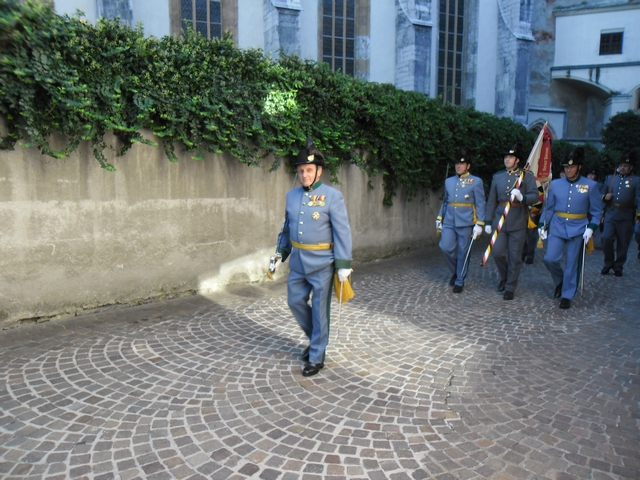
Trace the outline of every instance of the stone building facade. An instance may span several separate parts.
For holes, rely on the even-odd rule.
[[[124,22],[143,23],[146,35],[178,35],[187,21],[193,21],[203,33],[229,31],[240,48],[260,48],[276,57],[282,52],[318,61],[326,61],[348,74],[370,81],[395,84],[398,88],[422,92],[431,97],[511,118],[535,130],[548,120],[555,138],[598,143],[601,129],[611,116],[621,111],[640,110],[640,0],[225,0],[53,0],[58,13],[73,13],[80,7],[89,20],[120,15]],[[619,50],[600,52],[600,44],[612,41]],[[205,27],[202,18],[216,24],[214,28]]]

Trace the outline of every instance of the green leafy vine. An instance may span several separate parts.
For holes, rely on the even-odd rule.
[[[531,148],[535,137],[520,124],[469,108],[454,107],[416,92],[400,90],[391,85],[366,82],[333,72],[324,64],[284,55],[275,63],[258,49],[238,50],[229,36],[211,42],[192,30],[179,37],[145,38],[141,27],[132,29],[116,20],[101,20],[94,26],[77,16],[58,16],[49,5],[29,0],[23,4],[0,0],[0,114],[6,121],[6,131],[0,140],[0,149],[36,146],[42,153],[59,159],[68,156],[83,141],[90,142],[95,157],[104,169],[115,170],[105,157],[105,135],[110,131],[120,140],[116,155],[123,155],[135,143],[162,144],[169,161],[178,161],[174,146],[182,144],[194,160],[202,160],[207,152],[228,152],[246,165],[256,166],[271,154],[276,158],[270,169],[280,168],[280,159],[294,157],[309,135],[326,154],[328,169],[336,182],[339,166],[353,162],[370,175],[384,175],[385,203],[390,205],[400,186],[411,199],[419,192],[441,187],[445,177],[446,165],[462,145],[475,149],[474,173],[488,180],[502,165],[502,151],[517,140]],[[68,139],[65,148],[54,149],[49,141],[55,133]],[[141,130],[151,129],[158,142],[143,138]]]

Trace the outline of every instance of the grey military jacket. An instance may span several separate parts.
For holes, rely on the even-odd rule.
[[[504,212],[506,205],[510,198],[510,192],[516,185],[522,170],[518,169],[511,171],[503,170],[494,174],[491,185],[487,202],[485,224],[497,228],[500,219]],[[527,228],[528,216],[528,206],[531,206],[539,202],[539,194],[534,176],[531,172],[526,172],[519,188],[523,196],[522,202],[513,201],[510,210],[501,229],[508,232],[515,231]]]

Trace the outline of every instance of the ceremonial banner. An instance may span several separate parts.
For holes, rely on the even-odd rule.
[[[545,124],[539,135],[527,161],[530,170],[538,181],[544,186],[544,184],[550,182],[552,178],[551,171],[552,155],[551,148],[552,134],[548,131],[547,124]]]

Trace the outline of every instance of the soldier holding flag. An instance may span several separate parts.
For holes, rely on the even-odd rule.
[[[544,262],[552,277],[555,285],[554,298],[561,298],[559,307],[565,310],[569,308],[577,290],[579,260],[586,243],[590,240],[599,223],[603,205],[596,182],[580,175],[584,159],[584,150],[579,146],[568,154],[563,163],[565,178],[560,178],[551,182],[548,196],[542,214],[540,226],[540,235],[543,240],[547,239],[547,250],[544,258]],[[561,267],[561,261],[566,248],[565,268]]]
[[[485,206],[486,201],[482,179],[469,174],[472,161],[472,155],[469,148],[464,147],[457,154],[454,161],[456,175],[448,178],[445,183],[443,203],[436,220],[436,228],[442,232],[439,244],[452,275],[450,283],[453,287],[453,293],[459,293],[463,291],[465,273],[465,258],[472,239],[480,235],[484,224]]]
[[[540,201],[534,175],[530,172],[522,172],[524,157],[522,144],[516,143],[511,149],[504,154],[504,160],[505,170],[501,170],[493,176],[488,199],[486,213],[485,230],[488,235],[492,233],[492,220],[500,230],[493,246],[493,253],[500,279],[498,287],[498,292],[504,292],[503,296],[504,300],[512,300],[517,286],[519,274],[522,266],[522,252],[526,238],[528,218],[527,214],[528,207]],[[510,213],[505,215],[505,211]]]

